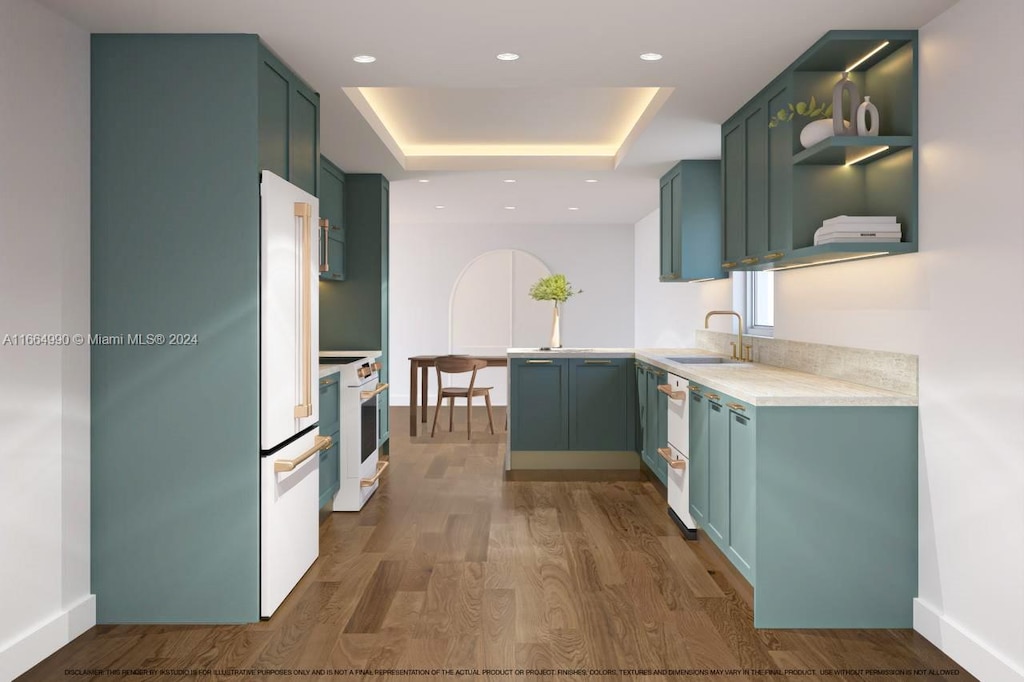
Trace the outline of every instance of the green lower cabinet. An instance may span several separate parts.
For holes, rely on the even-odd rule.
[[[340,432],[331,433],[332,441],[332,446],[320,453],[319,484],[319,506],[323,507],[331,502],[340,488]]]
[[[540,360],[536,359],[512,359],[510,364],[511,443],[512,450],[537,451],[569,450],[569,361],[565,359]]]
[[[732,403],[728,415],[729,447],[729,508],[730,530],[728,538],[728,554],[731,561],[750,582],[754,582],[754,565],[756,526],[756,475],[754,425],[753,411],[737,403]]]
[[[698,526],[754,588],[754,625],[759,628],[909,628],[913,622],[913,602],[917,592],[917,407],[813,407],[767,406],[757,407],[691,383],[690,412],[690,510]]]
[[[589,451],[620,451],[632,449],[634,439],[631,427],[632,417],[632,402],[628,400],[632,361],[624,358],[600,358],[596,359],[569,359],[569,449]]]
[[[690,461],[689,496],[690,511],[698,527],[706,527],[708,512],[709,478],[708,474],[709,454],[708,427],[708,412],[707,401],[701,393],[699,388],[691,384],[689,418],[690,448],[689,457]]]
[[[706,530],[723,551],[728,547],[730,528],[730,467],[729,436],[729,411],[715,400],[708,398],[708,444],[709,450],[708,473],[708,516]]]
[[[320,379],[319,388],[319,434],[324,435],[330,435],[338,431],[340,426],[340,398],[339,389],[340,373],[334,373]]]
[[[663,485],[667,485],[667,463],[657,452],[658,448],[667,447],[667,396],[658,390],[658,385],[664,382],[667,372],[653,367],[649,371],[647,386],[647,426],[649,435],[644,454],[647,465]]]
[[[646,448],[646,442],[647,426],[646,422],[647,408],[647,382],[648,374],[644,365],[635,361],[634,367],[636,406],[634,413],[636,419],[635,450],[642,459]]]

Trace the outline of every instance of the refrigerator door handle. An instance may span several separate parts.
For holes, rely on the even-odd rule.
[[[315,442],[314,446],[295,458],[290,460],[276,460],[274,463],[274,469],[275,473],[279,473],[292,471],[300,464],[315,454],[330,447],[333,443],[332,437],[319,435],[315,437]]]
[[[300,298],[301,320],[300,338],[301,358],[301,403],[295,406],[294,413],[295,418],[303,418],[311,416],[313,412],[311,378],[311,296],[310,273],[311,245],[311,205],[305,202],[295,202],[294,207],[296,217],[301,219],[301,276]]]

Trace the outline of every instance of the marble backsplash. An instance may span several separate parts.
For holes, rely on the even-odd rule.
[[[756,362],[917,396],[918,392],[918,357],[913,355],[769,338],[744,336],[744,344],[752,344],[753,360]],[[697,329],[695,339],[697,347],[703,349],[727,355],[733,353],[729,342],[735,342],[736,334]]]

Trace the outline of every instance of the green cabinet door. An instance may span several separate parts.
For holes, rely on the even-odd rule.
[[[332,436],[332,445],[320,453],[319,480],[319,506],[322,507],[331,502],[340,488],[340,434],[336,431]]]
[[[745,121],[741,119],[723,127],[722,189],[724,232],[723,257],[726,262],[736,266],[746,254],[746,162]]]
[[[749,581],[753,582],[755,548],[755,453],[754,420],[748,407],[741,410],[730,409],[728,415],[729,427],[729,521],[730,525],[728,555],[731,561]]]
[[[679,236],[676,229],[676,223],[679,216],[679,205],[675,197],[675,189],[682,186],[679,177],[679,166],[676,166],[662,178],[662,197],[658,206],[658,213],[660,220],[660,260],[663,264],[660,268],[660,279],[671,282],[679,279],[679,253],[678,242]]]
[[[708,511],[709,459],[708,402],[701,393],[702,388],[691,385],[689,419],[689,465],[690,469],[689,484],[689,501],[691,514],[699,527],[706,527]]]
[[[259,62],[259,109],[259,156],[260,170],[268,170],[281,177],[287,179],[289,158],[288,141],[289,97],[290,85],[288,72],[277,60],[265,58]]]
[[[513,359],[510,366],[511,404],[512,419],[510,436],[512,450],[529,451],[567,450],[569,446],[568,406],[569,392],[568,359]]]
[[[594,358],[594,359],[569,359],[569,448],[573,450],[594,451],[622,451],[631,449],[633,444],[629,442],[630,402],[629,359]]]
[[[792,250],[792,217],[793,213],[792,186],[793,125],[796,121],[767,129],[768,139],[767,147],[768,207],[768,248],[772,253],[772,261],[780,258],[779,254]],[[769,117],[774,113],[787,109],[791,99],[789,79],[783,78],[769,89],[767,96],[767,113]]]
[[[320,379],[319,392],[319,434],[324,435],[330,435],[338,431],[340,426],[339,397],[339,373],[335,373]]]
[[[663,485],[667,483],[667,463],[657,452],[658,447],[667,447],[667,397],[657,389],[658,385],[663,382],[667,373],[655,367],[648,367],[647,372],[647,406],[646,425],[647,433],[643,460]]]
[[[713,399],[708,398],[708,446],[709,451],[708,466],[708,518],[706,527],[710,535],[723,551],[728,547],[729,538],[730,508],[729,497],[730,491],[729,478],[730,474],[729,457],[729,410]]]
[[[344,216],[345,177],[343,172],[325,157],[320,158],[320,216],[322,221],[326,221],[326,227],[321,223],[321,266],[320,279],[330,281],[344,281],[346,271],[346,238]]]
[[[647,405],[647,380],[648,374],[643,364],[636,361],[634,367],[635,387],[635,416],[636,420],[635,445],[636,452],[643,458],[646,446],[646,439],[647,427],[646,423]]]
[[[318,182],[320,161],[318,140],[319,132],[319,95],[295,79],[291,92],[289,136],[289,149],[290,181],[311,194],[318,195]]]
[[[746,179],[745,187],[746,203],[746,246],[745,255],[750,256],[762,254],[768,250],[768,195],[769,179],[768,156],[768,119],[763,105],[758,104],[748,108],[744,115],[746,157],[745,161]]]
[[[380,192],[380,269],[381,273],[379,306],[380,314],[381,360],[380,381],[388,384],[390,373],[389,332],[389,249],[390,221],[390,192],[388,180],[381,175]],[[380,395],[379,404],[383,407],[380,417],[380,442],[384,453],[388,453],[388,445],[390,434],[389,390]]]

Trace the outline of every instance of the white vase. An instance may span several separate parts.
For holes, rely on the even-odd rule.
[[[857,134],[860,136],[877,136],[879,133],[880,123],[878,110],[876,106],[870,102],[870,96],[865,96],[863,102],[857,107]],[[870,117],[870,127],[866,121]]]
[[[556,301],[553,308],[553,320],[550,347],[553,348],[561,348],[560,335],[560,314],[558,305]]]
[[[812,121],[805,125],[801,131],[799,137],[801,145],[806,149],[834,135],[834,128],[832,118],[818,120]]]

